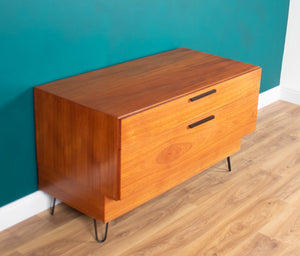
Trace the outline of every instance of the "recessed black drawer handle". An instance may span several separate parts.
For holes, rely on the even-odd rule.
[[[189,101],[195,101],[202,98],[212,94],[215,93],[216,93],[216,89],[212,89],[214,90],[211,90],[202,94],[199,95],[189,99],[191,100]]]
[[[212,115],[208,117],[194,123],[189,125],[188,127],[191,128],[193,128],[202,124],[211,120],[215,118],[215,117],[216,116]]]

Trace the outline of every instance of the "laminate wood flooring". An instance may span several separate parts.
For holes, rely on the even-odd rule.
[[[178,186],[110,223],[107,241],[103,244],[96,243],[94,239],[93,220],[63,204],[56,206],[54,217],[45,211],[0,233],[0,256],[41,255],[80,256],[92,255],[123,256],[156,255],[188,256],[192,255],[261,256],[300,256],[300,106],[281,101],[279,101],[259,110],[257,130],[242,140],[242,149],[231,157],[232,165],[232,173],[228,172],[225,160]],[[98,223],[99,230],[103,230],[103,225]]]

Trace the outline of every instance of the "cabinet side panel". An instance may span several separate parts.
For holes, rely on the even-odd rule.
[[[45,184],[41,182],[47,180],[48,183],[53,185],[62,179],[69,180],[72,184],[76,184],[80,187],[86,187],[90,193],[97,193],[115,199],[120,199],[120,187],[118,153],[119,155],[119,121],[115,118],[69,101],[35,88],[34,92],[35,108],[36,138],[37,162],[38,166],[39,188],[43,190]],[[74,201],[79,192],[74,185],[74,191],[70,192],[74,195]],[[71,204],[76,208],[76,203]],[[53,180],[48,178],[53,176]],[[48,193],[53,194],[48,189]]]
[[[45,192],[62,201],[73,208],[93,218],[104,221],[105,220],[104,197],[101,193],[95,193],[92,188],[81,184],[75,180],[69,179],[57,172],[44,167],[40,165],[38,168],[41,175],[39,175],[39,187]]]

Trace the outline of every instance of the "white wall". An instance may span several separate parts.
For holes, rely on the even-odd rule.
[[[281,75],[281,79],[280,83],[281,87],[281,99],[300,105],[300,0],[290,0],[290,4],[288,22],[284,54]]]

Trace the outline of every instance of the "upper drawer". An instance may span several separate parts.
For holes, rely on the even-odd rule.
[[[245,98],[254,95],[258,95],[259,91],[261,69],[244,74],[244,75],[237,77],[185,96],[132,116],[122,119],[121,123],[122,129],[122,145],[126,144],[126,140],[134,136],[143,134],[147,137],[154,134],[158,134],[165,130],[182,124],[200,115],[204,115],[215,109],[222,107],[241,98]],[[141,129],[139,124],[147,124],[147,131]]]

